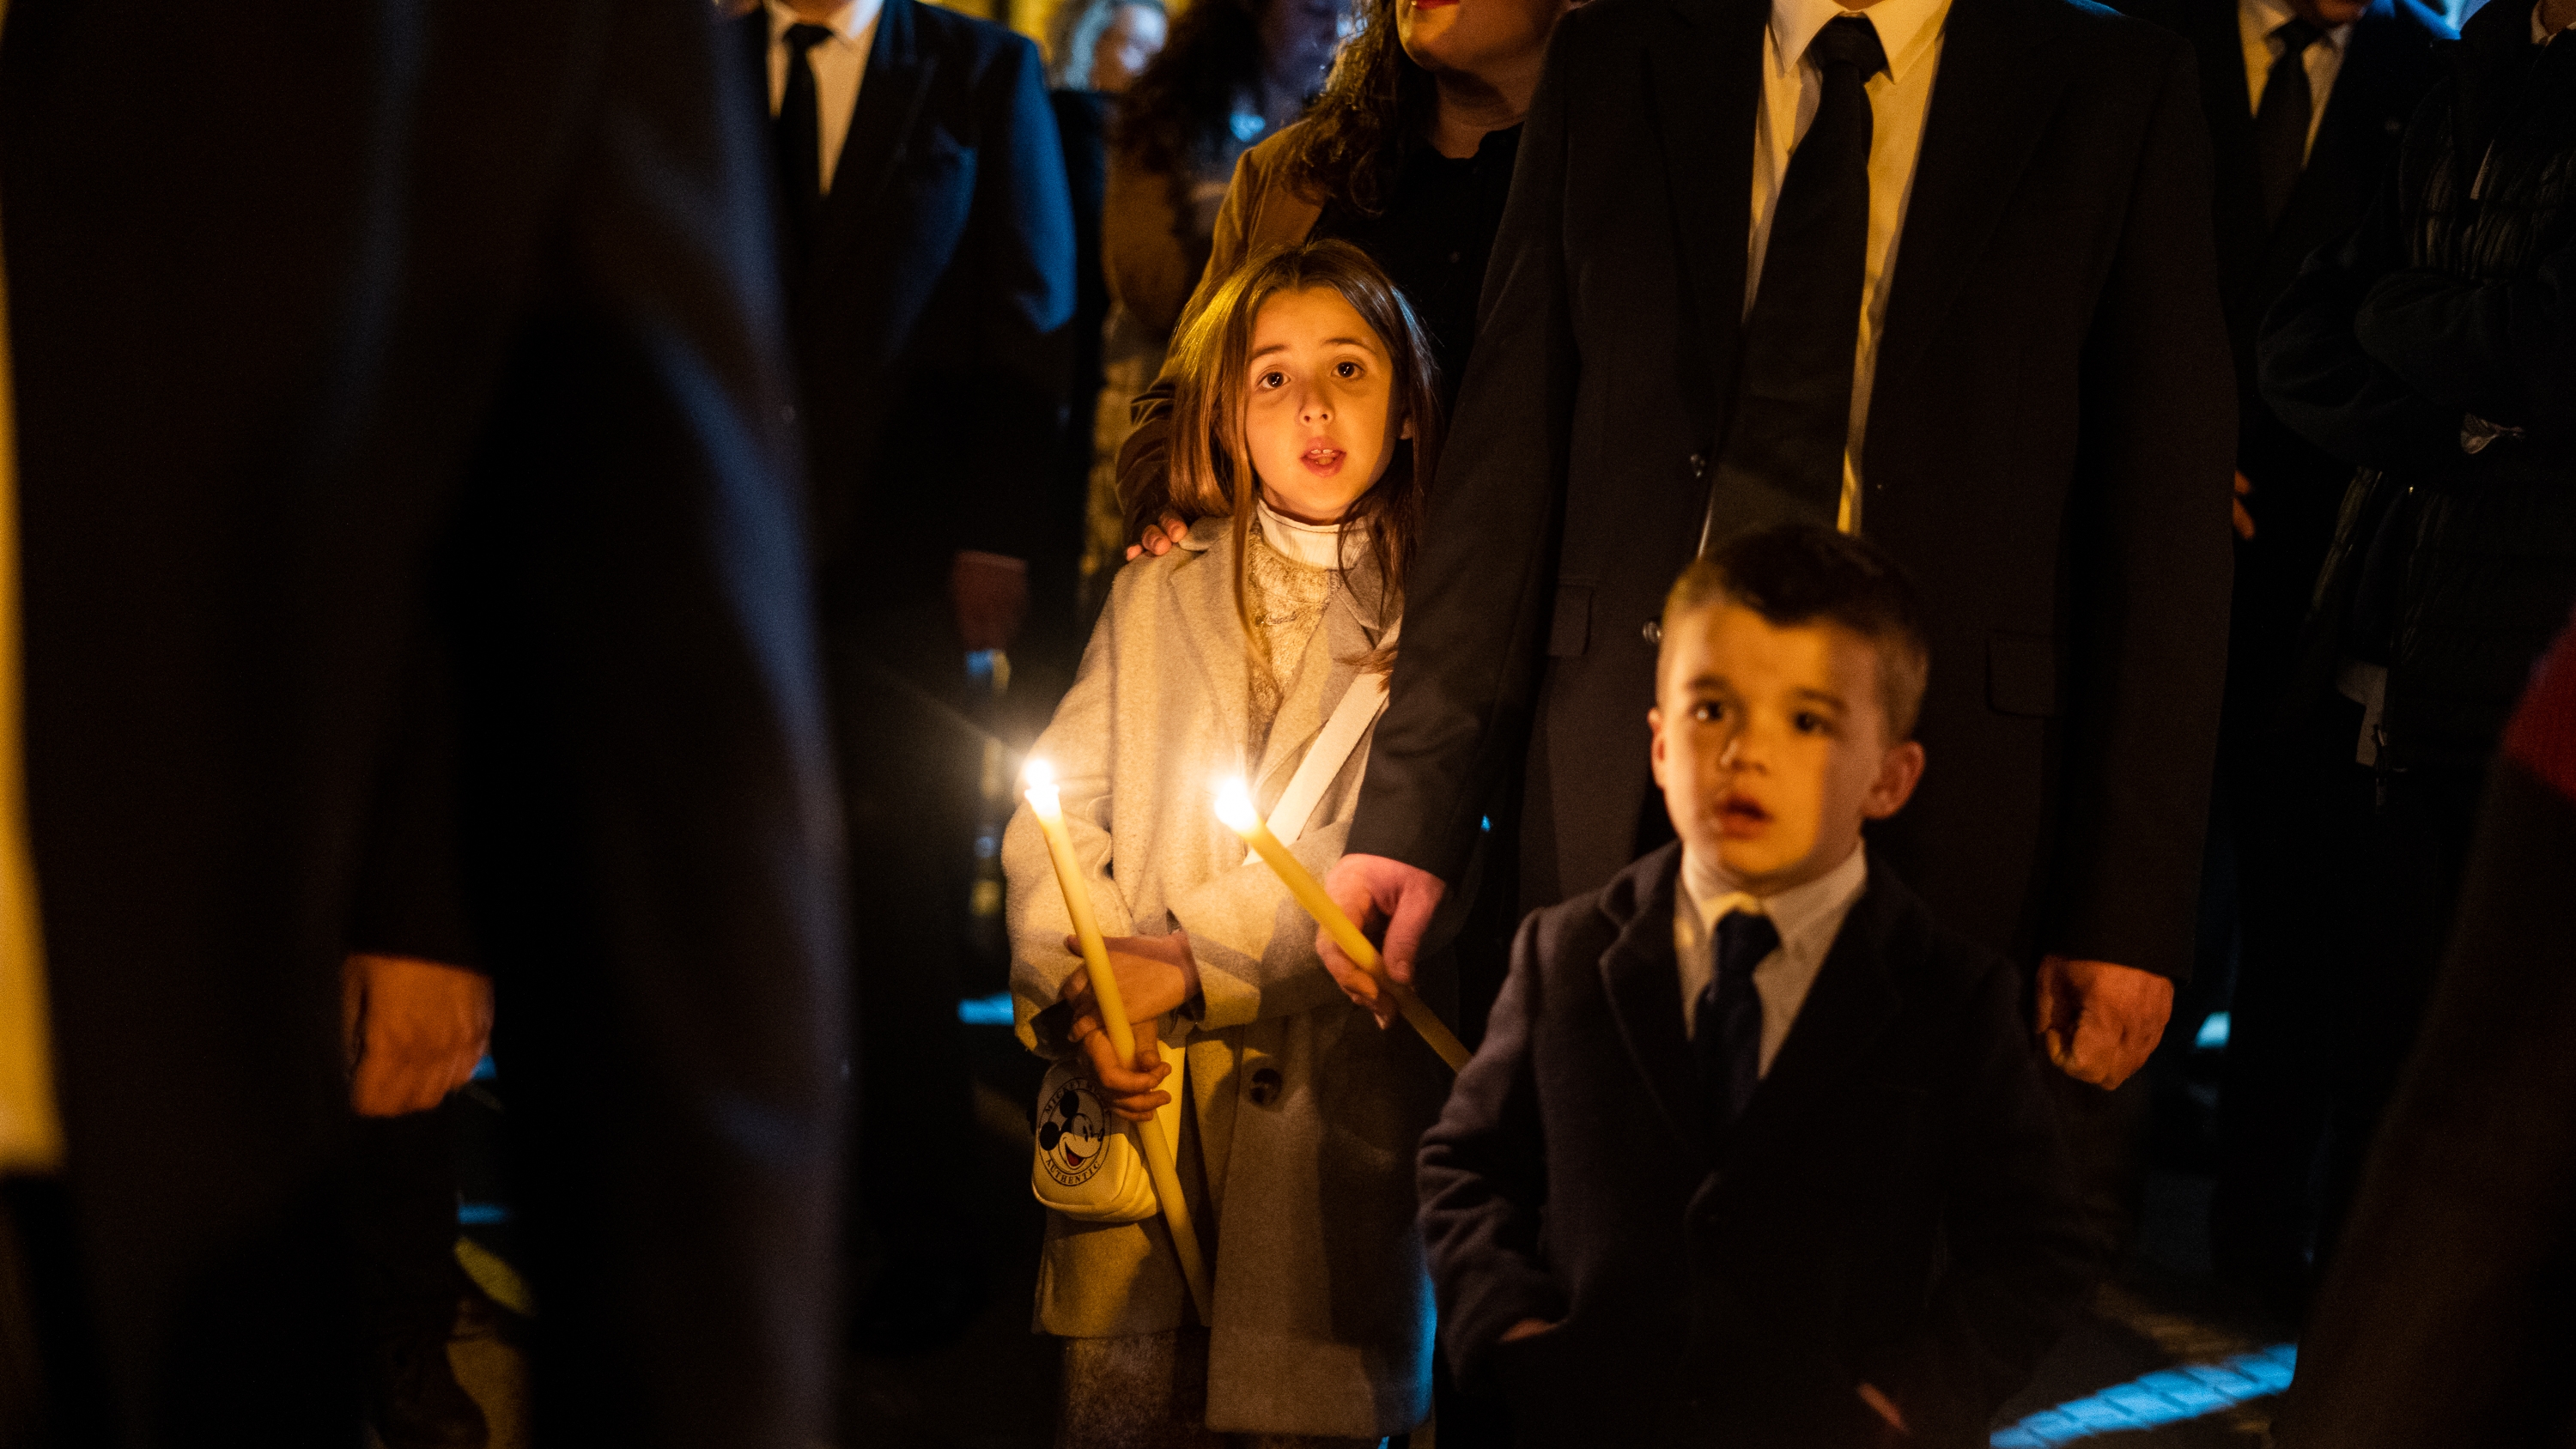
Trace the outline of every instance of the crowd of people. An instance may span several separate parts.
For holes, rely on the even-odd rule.
[[[988,1302],[958,1001],[978,798],[1026,758],[1036,790],[999,839],[1016,1035],[1048,1064],[1032,1176],[1047,1213],[1033,1328],[1062,1341],[1057,1444],[1322,1449],[1388,1444],[1976,1445],[2132,1237],[2144,1170],[2139,1075],[2187,1002],[2228,1009],[2210,1245],[2220,1275],[2304,1336],[2279,1444],[2556,1443],[2571,1421],[2562,1264],[2576,1245],[2568,882],[2576,859],[2576,0],[2120,0],[1060,0],[1044,44],[924,0],[606,0],[158,12],[8,0],[0,37],[0,1446],[296,1444],[478,1449],[487,1427],[445,1356],[460,1296],[449,1097],[489,1061],[505,1080],[541,1441],[809,1447],[844,1359],[947,1342]],[[989,744],[998,679],[1026,716],[1019,749]]]

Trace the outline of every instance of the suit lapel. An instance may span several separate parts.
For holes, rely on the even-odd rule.
[[[1893,926],[1905,900],[1873,871],[1873,878],[1850,910],[1776,1058],[1722,1149],[1727,1160],[1758,1159],[1778,1137],[1813,1121],[1812,1107],[1841,1091],[1896,1015],[1901,1001],[1888,975],[1887,958]]]
[[[1602,958],[1599,966],[1612,1015],[1658,1111],[1687,1152],[1699,1160],[1706,1154],[1705,1112],[1682,1013],[1674,931],[1680,848],[1671,844],[1645,871],[1650,885],[1637,891],[1637,911]]]
[[[1693,398],[1693,420],[1711,456],[1717,447],[1716,419],[1726,417],[1733,404],[1748,260],[1754,131],[1762,84],[1763,33],[1769,13],[1768,0],[1684,0],[1673,8],[1683,32],[1652,49],[1650,101],[1663,145],[1665,172],[1675,219],[1686,302],[1699,327],[1684,330],[1685,344],[1705,348],[1704,357],[1682,361],[1683,389],[1707,388]]]
[[[1869,448],[1897,433],[1877,425],[1878,410],[1898,405],[1910,393],[1901,380],[1920,362],[1998,226],[2065,87],[2073,78],[2028,53],[2033,46],[2047,46],[2050,15],[2031,0],[1953,0],[1903,229],[1874,386]]]
[[[2321,211],[2332,214],[2354,203],[2337,196],[2356,170],[2355,155],[2374,144],[2369,130],[2384,125],[2387,106],[2381,83],[2390,70],[2388,47],[2404,41],[2390,0],[2378,0],[2355,22],[2306,163],[2271,240],[2273,250],[2294,246],[2301,255],[2288,261],[2292,267],[2331,227],[2320,226],[2311,214]],[[2359,180],[2363,189],[2376,184],[2376,167],[2363,163]],[[2354,201],[2367,202],[2366,188]]]
[[[868,214],[901,159],[940,58],[919,45],[914,0],[885,0],[851,120],[824,208],[824,233],[836,246]]]
[[[730,23],[739,56],[745,67],[745,74],[750,83],[748,94],[754,97],[765,127],[770,115],[771,82],[769,73],[770,15],[765,6],[757,6]]]
[[[2253,142],[2253,117],[2234,0],[2198,0],[2188,12],[2204,110],[2213,144],[2215,209],[2222,292],[2231,302],[2258,278],[2257,267],[2268,236]]]

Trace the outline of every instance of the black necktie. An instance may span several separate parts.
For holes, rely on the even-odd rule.
[[[782,197],[799,231],[810,223],[821,203],[820,120],[817,88],[810,55],[811,49],[834,34],[828,27],[798,22],[787,27],[782,38],[788,52],[784,94],[774,124]]]
[[[1721,1132],[1741,1114],[1759,1084],[1763,1010],[1753,980],[1754,968],[1780,944],[1778,929],[1767,916],[1735,910],[1722,918],[1716,928],[1713,975],[1697,999],[1692,1042],[1712,1132]]]
[[[1825,24],[1807,50],[1821,77],[1820,99],[1814,119],[1790,161],[1772,217],[1758,288],[1746,325],[1738,397],[1719,462],[1719,487],[1748,480],[1785,493],[1830,521],[1837,516],[1849,422],[1870,210],[1869,160],[1874,122],[1864,83],[1887,66],[1883,48],[1868,18],[1849,14]]]
[[[2307,144],[2312,122],[2313,95],[2303,55],[2324,35],[2317,27],[2303,19],[2293,18],[2270,32],[2282,48],[2271,67],[2255,120],[2255,147],[2267,225],[2277,222],[2287,205],[2305,163]]]

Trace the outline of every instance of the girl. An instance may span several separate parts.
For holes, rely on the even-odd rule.
[[[1059,1445],[1365,1446],[1417,1426],[1429,1409],[1432,1312],[1414,1215],[1413,1150],[1445,1092],[1445,1069],[1411,1033],[1383,1032],[1336,987],[1313,952],[1315,926],[1211,809],[1215,780],[1243,779],[1267,817],[1347,690],[1387,667],[1439,428],[1428,342],[1395,287],[1359,250],[1321,241],[1259,259],[1224,284],[1182,332],[1173,482],[1201,517],[1175,549],[1121,570],[1072,688],[1042,739],[1139,1041],[1177,1041],[1184,1060],[1177,1161],[1213,1280],[1212,1323],[1196,1323],[1163,1222],[1092,1225],[1050,1213],[1039,1283],[1038,1324],[1066,1341]],[[1141,1074],[1114,1060],[1098,1020],[1040,832],[1024,807],[1005,839],[1020,1038],[1051,1058],[1082,1051],[1118,1115],[1140,1121],[1166,1100],[1167,1061]],[[1369,747],[1362,735],[1303,822],[1292,849],[1318,875],[1340,855]]]

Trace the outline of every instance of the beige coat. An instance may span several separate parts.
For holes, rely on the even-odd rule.
[[[1313,952],[1314,924],[1212,811],[1211,781],[1229,774],[1248,779],[1266,815],[1379,633],[1346,589],[1337,589],[1291,683],[1261,759],[1245,760],[1249,713],[1246,648],[1234,608],[1231,519],[1202,519],[1182,546],[1122,569],[1071,689],[1037,747],[1057,771],[1066,820],[1105,934],[1189,931],[1204,994],[1165,1023],[1163,1041],[1185,1040],[1187,1086],[1179,1164],[1214,1272],[1207,1423],[1222,1432],[1373,1437],[1412,1430],[1428,1413],[1433,1312],[1415,1217],[1413,1152],[1446,1092],[1446,1070],[1410,1032],[1382,1032],[1335,987]],[[1050,1214],[1039,1283],[1037,1325],[1049,1334],[1100,1336],[1162,1331],[1184,1322],[1186,1294],[1162,1224],[1082,1225]],[[1069,925],[1040,831],[1023,805],[1004,838],[1019,1036],[1044,1056],[1065,1054],[1060,990],[1079,962],[1062,944]],[[1340,855],[1366,761],[1365,739],[1319,803],[1294,852],[1319,877]]]

